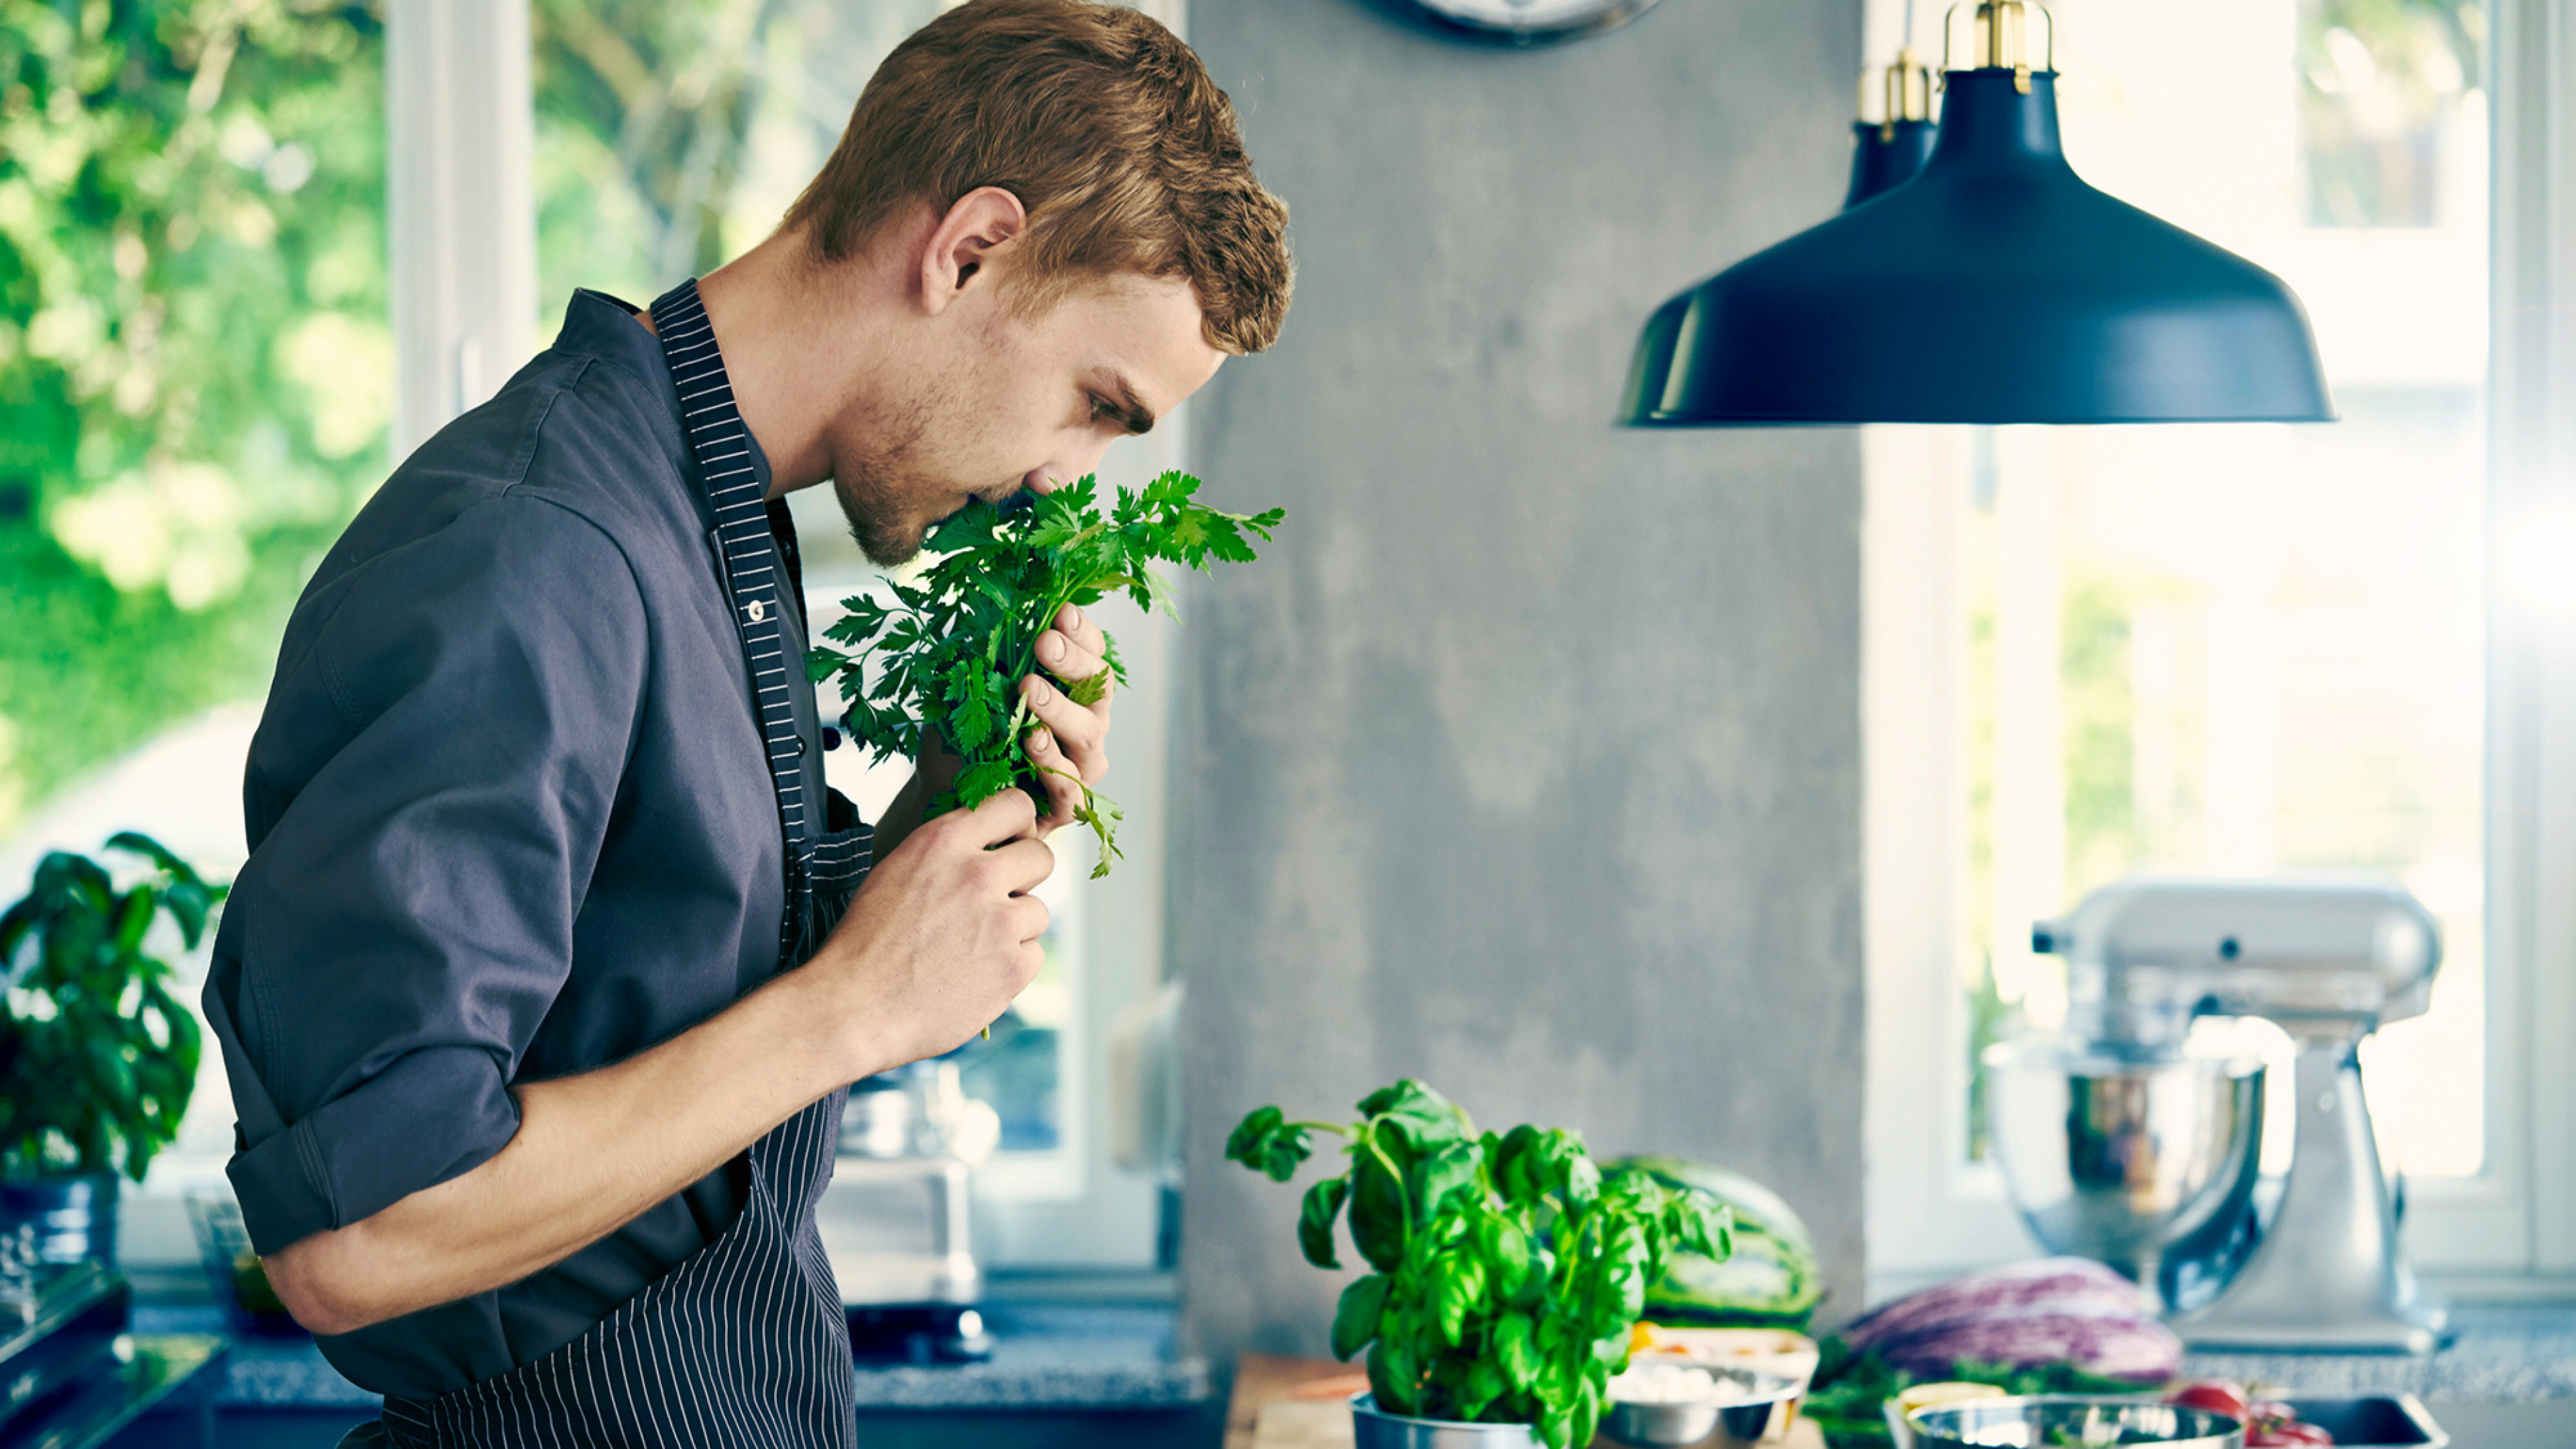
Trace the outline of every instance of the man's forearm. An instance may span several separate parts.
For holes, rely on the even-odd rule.
[[[515,1282],[597,1241],[716,1168],[814,1100],[880,1067],[867,1042],[851,1040],[845,1017],[805,998],[817,988],[807,972],[790,972],[690,1030],[623,1062],[576,1076],[518,1087],[521,1128],[497,1155],[458,1177],[410,1195],[362,1221],[302,1239],[264,1260],[272,1281],[297,1318],[316,1333],[342,1333]]]

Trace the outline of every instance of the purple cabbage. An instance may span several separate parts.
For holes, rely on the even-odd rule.
[[[2092,1260],[2061,1257],[1975,1274],[1883,1304],[1845,1327],[1842,1336],[1855,1351],[1874,1351],[1893,1367],[1919,1374],[1944,1374],[1961,1361],[2009,1367],[2068,1364],[2094,1375],[2159,1382],[2178,1372],[2182,1345],[2159,1321],[2135,1284]]]

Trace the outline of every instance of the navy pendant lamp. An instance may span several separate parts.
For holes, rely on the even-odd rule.
[[[1869,78],[1863,77],[1862,118],[1853,123],[1855,143],[1851,176],[1843,206],[1847,210],[1913,179],[1922,170],[1932,151],[1938,133],[1930,115],[1931,75],[1909,44],[1884,73],[1884,121],[1867,120]]]
[[[1921,174],[1674,297],[1649,317],[1637,347],[1618,421],[1633,426],[1835,425],[1874,422],[2059,424],[2212,421],[2327,421],[2334,417],[2307,318],[2292,290],[2266,270],[2083,183],[2061,152],[2051,64],[2029,65],[2025,22],[2032,0],[1979,0],[1974,6],[1975,68],[1947,70],[1937,139]]]

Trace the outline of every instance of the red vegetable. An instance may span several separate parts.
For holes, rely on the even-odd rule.
[[[2249,1419],[2249,1399],[2243,1387],[2233,1382],[2211,1380],[2192,1383],[2168,1395],[2169,1402],[2222,1414],[2241,1421]]]
[[[2256,1401],[2247,1406],[2246,1415],[2248,1449],[2290,1449],[2294,1446],[2332,1445],[2335,1441],[2330,1433],[2319,1426],[2300,1421],[2293,1406],[2277,1401]]]

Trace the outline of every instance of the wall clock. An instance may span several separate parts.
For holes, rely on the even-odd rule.
[[[1560,41],[1614,27],[1652,7],[1656,0],[1385,0],[1396,11],[1450,34],[1474,39],[1524,45]]]

